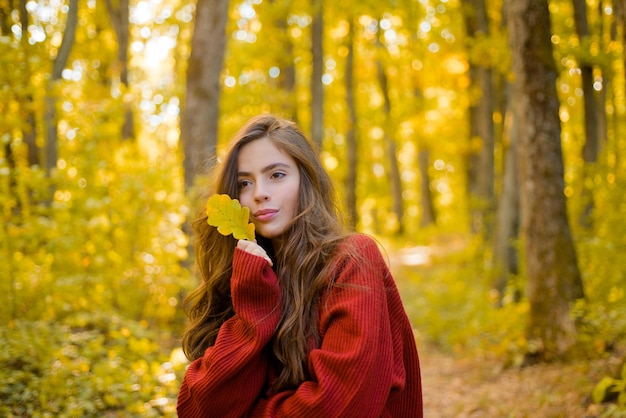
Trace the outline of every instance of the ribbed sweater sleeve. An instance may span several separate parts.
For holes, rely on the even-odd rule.
[[[190,364],[185,375],[179,391],[177,410],[179,418],[212,417],[242,417],[253,407],[266,381],[268,364],[263,349],[274,333],[280,318],[280,303],[281,295],[276,275],[265,259],[236,248],[233,260],[233,270],[231,280],[231,294],[235,315],[225,322],[220,329],[215,344],[207,349],[203,357],[197,359]]]
[[[255,406],[251,417],[386,417],[395,416],[405,418],[422,416],[421,394],[419,364],[413,335],[396,287],[376,244],[372,239],[362,235],[356,235],[352,239],[361,256],[346,258],[331,289],[323,296],[320,306],[320,317],[319,326],[321,346],[311,351],[308,360],[310,379],[302,383],[297,389],[283,391],[260,399]]]

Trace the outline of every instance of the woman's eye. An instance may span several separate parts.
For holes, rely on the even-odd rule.
[[[271,174],[271,178],[274,179],[279,179],[283,178],[286,174],[282,172],[275,172]]]
[[[252,183],[248,180],[243,180],[239,181],[239,188],[241,189],[246,187],[250,185]]]

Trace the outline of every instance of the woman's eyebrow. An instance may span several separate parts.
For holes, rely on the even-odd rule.
[[[264,173],[271,171],[277,168],[287,168],[287,169],[291,168],[291,165],[284,163],[280,162],[276,162],[268,165],[263,168],[262,168],[261,172]],[[249,176],[252,174],[251,173],[243,171],[239,171],[237,176]]]

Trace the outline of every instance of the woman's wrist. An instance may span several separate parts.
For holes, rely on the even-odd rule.
[[[237,247],[233,259],[233,269],[231,279],[231,293],[234,309],[237,314],[248,317],[264,317],[275,311],[280,304],[281,297],[281,293],[276,275],[268,263],[264,258],[250,253]]]

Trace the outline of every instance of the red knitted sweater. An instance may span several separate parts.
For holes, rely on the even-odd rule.
[[[419,361],[412,330],[393,279],[374,241],[362,234],[350,238],[368,262],[347,258],[335,280],[335,286],[322,297],[318,325],[321,344],[310,352],[307,365],[310,377],[297,388],[268,395],[266,391],[273,375],[265,347],[276,329],[281,315],[280,308],[281,294],[276,276],[266,260],[237,248],[234,253],[231,292],[235,315],[222,325],[215,344],[207,349],[203,357],[191,362],[182,383],[178,398],[178,414],[180,418],[203,417],[308,417],[316,418],[339,417],[422,417],[422,397]]]

